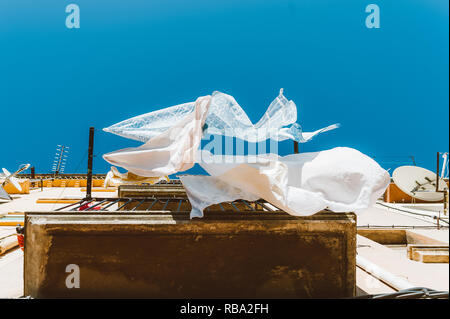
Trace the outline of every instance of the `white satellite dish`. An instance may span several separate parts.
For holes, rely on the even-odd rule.
[[[421,200],[434,202],[443,200],[444,196],[442,192],[436,192],[436,173],[421,167],[413,166],[401,166],[394,170],[392,177],[396,185],[404,192],[410,196]],[[439,190],[444,190],[447,186],[444,180],[439,179]]]

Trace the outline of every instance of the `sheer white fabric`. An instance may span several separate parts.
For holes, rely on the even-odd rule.
[[[191,217],[203,217],[203,209],[213,204],[239,199],[254,200],[261,198],[292,215],[301,216],[311,215],[326,208],[336,212],[357,211],[373,205],[378,197],[385,191],[390,181],[389,174],[372,159],[354,149],[341,147],[314,153],[295,154],[282,157],[272,154],[241,156],[220,155],[214,156],[206,151],[198,152],[203,133],[230,136],[251,142],[258,142],[271,138],[279,141],[290,139],[300,142],[307,142],[318,134],[338,127],[337,123],[313,132],[304,133],[296,122],[297,112],[295,104],[284,97],[281,90],[279,95],[270,105],[263,117],[256,124],[252,123],[246,114],[232,96],[219,92],[199,98],[194,103],[187,103],[145,114],[119,123],[103,130],[125,137],[141,141],[146,144],[136,148],[128,148],[105,154],[104,159],[114,165],[123,167],[133,174],[146,177],[161,177],[184,171],[192,167],[196,161],[212,176],[194,176],[186,175],[180,177],[192,205]]]
[[[162,109],[125,120],[103,129],[105,131],[111,133],[130,139],[146,143],[148,141],[152,138],[166,131],[170,128],[176,125],[188,115],[194,111],[195,106],[195,102],[190,102]]]
[[[251,142],[258,142],[271,139],[280,141],[290,139],[303,143],[308,141],[318,134],[338,127],[337,123],[313,132],[303,132],[299,124],[295,123],[297,119],[297,110],[294,102],[286,99],[280,90],[279,96],[272,102],[262,118],[256,124],[252,123],[245,112],[232,96],[216,91],[212,95],[199,98],[196,102],[183,104],[156,111],[126,120],[104,129],[106,131],[128,138],[144,142],[145,144],[136,148],[126,148],[103,155],[104,159],[112,165],[120,166],[137,175],[148,177],[157,177],[164,176],[187,170],[193,166],[195,155],[199,147],[202,137],[209,134],[230,136]]]
[[[212,95],[210,105],[203,130],[203,134],[232,136],[250,142],[260,142],[269,138],[279,141],[290,139],[303,143],[307,142],[320,133],[337,128],[338,124],[331,125],[312,132],[303,132],[301,127],[297,122],[297,109],[295,103],[286,99],[280,89],[280,94],[272,101],[264,115],[256,124],[252,123],[245,112],[232,96],[216,91]],[[195,102],[191,102],[169,107],[128,119],[103,129],[104,131],[135,140],[146,142],[180,123],[186,116],[194,111]]]
[[[202,129],[210,103],[211,96],[199,97],[195,103],[194,111],[188,114],[167,130],[151,139],[142,146],[134,148],[127,148],[102,155],[105,160],[113,165],[120,166],[137,175],[148,177],[156,177],[169,175],[189,169],[195,164],[195,155],[200,144],[202,133]]]

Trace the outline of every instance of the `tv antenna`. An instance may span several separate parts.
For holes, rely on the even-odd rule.
[[[61,145],[57,145],[56,150],[56,152],[53,164],[52,171],[54,172],[54,176],[56,176],[61,173],[64,173],[64,171],[69,150],[68,146]]]

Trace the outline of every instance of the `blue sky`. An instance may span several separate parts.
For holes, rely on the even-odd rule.
[[[86,172],[88,127],[96,126],[94,172],[105,173],[110,167],[101,157],[105,152],[140,144],[100,130],[124,119],[161,108],[189,101],[217,90],[233,95],[255,123],[262,115],[282,86],[286,96],[297,104],[300,123],[307,132],[335,122],[343,124],[340,129],[319,136],[309,143],[300,145],[302,151],[315,151],[340,146],[353,147],[375,158],[386,168],[412,163],[408,156],[414,156],[417,164],[434,170],[436,151],[448,151],[449,113],[448,77],[449,59],[448,30],[449,25],[448,0],[349,0],[345,1],[305,0],[244,1],[224,0],[207,1],[135,0],[124,1],[102,0],[59,0],[49,1],[1,0],[0,5],[0,104],[2,129],[0,153],[0,166],[13,170],[21,163],[30,162],[38,172],[50,172],[56,144],[71,146],[66,172]],[[381,29],[368,29],[365,25],[365,6],[374,2],[380,7]],[[80,7],[80,29],[67,29],[65,7],[72,2]],[[292,141],[280,144],[281,154],[292,153]]]

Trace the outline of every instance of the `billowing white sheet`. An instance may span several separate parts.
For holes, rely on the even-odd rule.
[[[263,141],[270,138],[276,141],[281,141],[289,139],[304,143],[312,139],[317,134],[337,128],[339,124],[334,124],[318,130],[314,132],[303,132],[301,126],[295,122],[297,121],[297,109],[295,103],[286,99],[281,89],[280,94],[272,101],[267,110],[260,120],[255,124],[252,123],[245,112],[232,96],[217,91],[213,93],[205,127],[204,134],[221,135],[233,137],[253,143]]]
[[[200,144],[202,133],[202,129],[210,103],[211,96],[199,97],[195,103],[194,111],[184,116],[181,120],[165,131],[151,139],[142,146],[134,148],[127,148],[102,155],[104,159],[111,164],[123,167],[129,171],[139,176],[152,177],[165,176],[189,169],[195,164],[195,156]]]
[[[153,112],[129,119],[104,129],[106,131],[128,138],[146,142],[142,146],[135,148],[128,148],[105,154],[103,158],[112,165],[120,166],[137,175],[148,177],[157,177],[164,176],[187,170],[193,166],[195,157],[203,135],[207,134],[231,136],[251,142],[257,142],[271,139],[280,141],[290,139],[303,143],[308,141],[318,134],[338,127],[337,123],[313,132],[303,132],[299,124],[295,123],[297,119],[297,110],[294,102],[286,99],[280,89],[280,94],[270,105],[263,117],[256,124],[252,124],[247,115],[232,96],[216,91],[210,96],[201,97],[194,103],[188,103],[175,106]]]
[[[354,149],[342,147],[319,152],[296,154],[280,157],[269,155],[257,156],[255,162],[241,164],[246,158],[235,158],[238,163],[234,164],[224,164],[222,159],[202,151],[200,165],[212,176],[180,176],[193,208],[190,217],[203,217],[203,209],[211,205],[226,201],[232,201],[238,199],[253,200],[261,198],[292,215],[299,216],[311,215],[323,209],[327,208],[335,212],[345,212],[362,210],[373,205],[378,197],[382,195],[389,184],[390,177],[387,171],[383,169],[371,158]]]
[[[260,142],[269,138],[279,141],[290,139],[303,143],[308,141],[318,134],[327,131],[337,128],[339,124],[334,124],[312,132],[303,132],[301,127],[297,122],[297,109],[295,103],[286,99],[280,89],[280,94],[272,101],[264,115],[256,124],[252,123],[245,112],[232,96],[216,91],[212,95],[210,105],[203,130],[203,134],[231,136],[250,142]],[[146,142],[164,132],[183,121],[187,115],[191,114],[195,108],[195,102],[191,102],[169,107],[128,119],[103,129],[104,131],[135,140]]]

